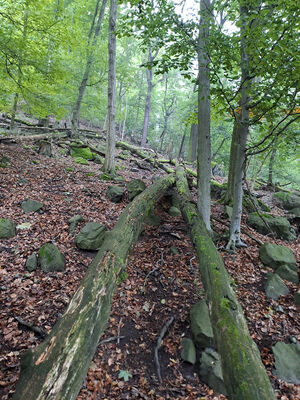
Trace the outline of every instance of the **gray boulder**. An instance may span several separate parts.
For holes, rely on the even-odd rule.
[[[276,204],[287,210],[292,210],[292,209],[300,207],[300,196],[294,193],[288,192],[278,192],[273,195],[273,199],[274,199]]]
[[[201,379],[211,388],[217,392],[226,395],[226,389],[224,383],[221,366],[220,360],[219,356],[217,352],[210,348],[206,348],[201,355],[200,364],[199,374]]]
[[[145,183],[141,180],[140,179],[136,179],[131,181],[127,184],[127,189],[129,196],[129,201],[133,200],[135,197],[144,191],[146,187]]]
[[[195,344],[200,350],[206,347],[214,347],[214,339],[209,313],[208,307],[205,300],[201,300],[192,306],[190,313],[191,327]]]
[[[275,346],[272,347],[275,359],[275,369],[273,372],[275,376],[288,382],[300,385],[300,346],[299,342],[287,344],[282,342],[277,342]]]
[[[267,280],[265,284],[265,292],[267,297],[276,300],[282,295],[285,295],[289,293],[289,290],[280,277],[276,274],[269,274],[267,278]]]
[[[43,204],[38,201],[29,199],[27,200],[26,200],[21,203],[21,207],[25,213],[35,212],[42,208],[43,206]]]
[[[51,243],[46,243],[40,248],[39,253],[39,263],[43,271],[46,272],[63,271],[65,268],[65,259],[63,255],[55,245]]]
[[[98,250],[103,242],[106,230],[105,226],[99,223],[95,222],[89,222],[82,228],[80,232],[76,237],[76,242],[77,246],[81,249],[88,250]]]
[[[10,219],[0,218],[0,239],[7,239],[15,236],[16,233],[15,228],[15,224]]]
[[[196,360],[196,351],[195,346],[192,340],[187,338],[183,338],[181,344],[182,348],[181,353],[181,357],[183,360],[192,364],[195,364]]]
[[[78,224],[78,223],[83,222],[84,219],[83,218],[81,215],[76,215],[72,217],[68,220],[70,232],[72,235],[75,233],[76,228]]]
[[[181,212],[180,211],[177,207],[173,206],[171,206],[168,211],[168,214],[173,217],[177,217],[181,216]]]
[[[248,217],[248,224],[258,232],[264,235],[269,234],[273,232],[277,238],[285,240],[291,241],[296,239],[296,235],[293,233],[292,228],[289,222],[286,218],[277,216],[276,217],[269,214],[262,214],[269,227],[268,227],[257,213],[251,213]]]
[[[296,207],[296,208],[291,209],[288,214],[293,214],[291,215],[295,216],[296,219],[299,219],[300,217],[300,207]]]
[[[296,266],[296,259],[292,251],[287,247],[270,243],[265,243],[260,247],[259,252],[259,256],[261,260],[264,264],[273,268],[274,269],[282,265],[288,265],[295,268]]]
[[[28,271],[31,272],[37,269],[38,262],[37,257],[35,253],[32,253],[27,259],[25,266]]]
[[[277,268],[275,272],[281,277],[281,278],[293,283],[297,284],[299,281],[298,272],[296,267],[296,269],[288,265],[281,265],[281,266]]]
[[[121,186],[109,186],[106,191],[106,195],[110,200],[111,201],[115,203],[121,202],[122,200],[124,190],[123,189]]]

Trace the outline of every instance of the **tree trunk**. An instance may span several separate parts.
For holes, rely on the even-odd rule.
[[[104,242],[90,266],[85,276],[79,285],[63,317],[58,321],[45,341],[34,349],[29,349],[21,359],[21,373],[13,399],[56,400],[71,400],[76,398],[87,372],[100,338],[105,329],[111,307],[112,298],[118,284],[124,275],[128,253],[135,243],[141,230],[144,218],[167,188],[175,182],[173,176],[168,176],[149,187],[126,207],[112,231],[107,233]]]
[[[197,166],[198,182],[198,211],[202,217],[208,231],[211,231],[210,218],[210,209],[211,205],[210,192],[211,166],[211,151],[210,128],[210,81],[209,58],[208,50],[209,40],[209,26],[213,15],[211,7],[210,0],[200,0],[200,20],[199,27],[198,50],[198,137]]]
[[[176,173],[178,191],[181,211],[185,220],[190,227],[193,242],[198,258],[201,277],[205,290],[217,349],[220,355],[224,380],[229,400],[275,400],[275,396],[265,369],[261,361],[258,349],[251,337],[240,305],[230,284],[229,278],[223,263],[222,259],[213,243],[202,219],[199,215],[190,195],[183,167],[178,167]]]
[[[84,73],[78,91],[77,99],[73,111],[71,124],[72,128],[72,133],[76,135],[79,125],[80,108],[82,101],[86,88],[91,68],[94,61],[94,54],[96,42],[100,32],[104,14],[107,2],[107,0],[103,0],[96,25],[92,42],[91,46],[88,50],[87,58]],[[88,39],[89,39],[88,45],[90,46],[90,41],[94,28],[95,24],[95,20],[99,10],[100,0],[98,0],[96,4],[95,12],[94,14]]]
[[[146,71],[147,83],[147,94],[146,98],[144,116],[143,129],[141,143],[141,147],[145,147],[147,139],[149,124],[150,115],[151,97],[153,86],[152,80],[153,74],[153,73],[152,69],[147,69]],[[148,62],[152,62],[153,60],[151,47],[149,47],[148,54]]]
[[[241,27],[241,80],[242,84],[241,91],[241,114],[237,121],[237,144],[234,177],[233,207],[230,230],[230,237],[226,249],[234,249],[238,246],[245,246],[240,237],[240,230],[242,211],[243,188],[242,188],[245,168],[246,154],[246,149],[249,133],[249,106],[250,100],[251,80],[249,76],[249,60],[247,50],[247,39],[249,27],[246,20],[248,15],[248,6],[241,5],[240,9]]]
[[[188,162],[193,163],[197,158],[198,138],[198,125],[196,124],[192,124],[191,128],[189,141],[188,158]]]
[[[230,155],[229,168],[227,186],[226,194],[225,199],[225,203],[228,204],[233,202],[233,190],[234,186],[235,168],[237,153],[238,131],[238,123],[236,119],[234,122],[232,137],[231,142]]]
[[[276,153],[277,149],[276,144],[276,140],[273,146],[270,158],[268,170],[268,180],[267,185],[269,186],[273,186],[273,169]]]
[[[110,0],[109,30],[108,51],[109,56],[108,75],[108,109],[107,113],[108,117],[107,122],[108,120],[106,143],[106,152],[103,171],[114,174],[115,170],[115,153],[116,131],[115,121],[116,107],[116,31],[117,9],[117,0]]]

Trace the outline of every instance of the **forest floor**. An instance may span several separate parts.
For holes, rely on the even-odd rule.
[[[91,162],[87,166],[74,164],[72,157],[47,158],[36,153],[31,147],[20,144],[0,144],[0,156],[8,156],[12,165],[0,169],[0,217],[10,218],[18,225],[28,222],[32,225],[26,230],[18,229],[15,237],[0,242],[0,399],[5,400],[11,398],[19,373],[21,355],[29,348],[38,345],[43,339],[36,333],[16,321],[16,316],[48,332],[62,314],[96,253],[79,250],[75,245],[74,236],[70,235],[68,220],[77,213],[84,217],[84,222],[78,225],[76,232],[88,221],[97,221],[111,229],[128,203],[128,198],[117,204],[110,202],[105,195],[106,188],[113,183],[100,180],[100,166]],[[199,381],[196,371],[199,365],[191,366],[184,364],[180,357],[180,344],[183,337],[191,337],[189,314],[191,306],[204,296],[196,259],[186,226],[181,217],[169,217],[163,199],[156,210],[163,222],[158,226],[146,226],[128,260],[127,279],[122,282],[114,296],[112,310],[107,328],[101,340],[115,337],[119,339],[108,342],[100,342],[90,367],[88,374],[77,399],[191,399],[226,399]],[[231,254],[224,251],[226,226],[216,222],[213,229],[220,235],[216,244],[222,255],[228,272],[234,281],[234,288],[245,313],[251,335],[257,344],[278,398],[282,400],[300,400],[300,387],[277,379],[272,373],[274,362],[271,346],[278,341],[288,342],[291,336],[300,341],[300,317],[292,300],[298,286],[287,282],[291,293],[275,301],[267,298],[264,293],[263,286],[267,270],[258,259],[258,244],[244,235],[248,247]],[[24,267],[28,256],[46,242],[54,242],[66,257],[66,271],[47,274],[38,269],[30,274]],[[118,160],[119,172],[124,178],[124,184],[133,178],[141,178],[147,185],[151,183],[153,176],[165,174],[159,170],[150,171],[137,168],[132,157],[126,161]],[[174,320],[165,335],[159,355],[163,381],[158,381],[154,358],[154,349],[162,327],[172,316]],[[43,212],[24,214],[19,203],[28,198],[43,202]],[[226,220],[223,206],[213,201],[212,212],[217,218]],[[299,259],[300,251],[297,242],[288,243],[277,239],[276,243],[290,247]],[[263,241],[275,242],[248,228],[252,235]],[[120,371],[129,372],[128,381],[119,378]],[[280,213],[280,209],[272,208],[274,213]]]

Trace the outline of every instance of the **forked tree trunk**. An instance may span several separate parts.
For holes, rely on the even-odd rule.
[[[240,305],[230,284],[229,278],[220,255],[215,247],[202,219],[199,215],[190,195],[183,167],[178,167],[176,172],[177,186],[181,211],[185,220],[190,228],[193,242],[198,258],[201,277],[206,293],[206,299],[208,303],[215,341],[220,356],[225,386],[230,400],[275,400],[275,396],[265,369],[261,361],[258,349],[251,337]]]
[[[126,257],[138,238],[144,218],[153,207],[155,203],[174,182],[174,177],[170,175],[149,187],[126,207],[112,231],[107,233],[104,242],[90,266],[85,276],[79,285],[66,311],[62,317],[56,324],[45,341],[36,348],[28,350],[21,360],[21,373],[13,400],[71,400],[76,398],[85,377],[101,336],[104,331],[110,313],[112,298],[118,284],[122,278],[126,265]]]

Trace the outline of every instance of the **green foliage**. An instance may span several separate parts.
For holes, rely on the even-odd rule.
[[[120,370],[118,376],[119,379],[123,379],[126,383],[131,377],[132,379],[132,375],[129,371],[125,370]]]

